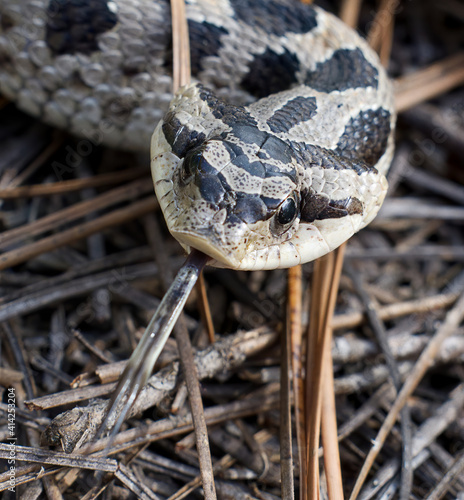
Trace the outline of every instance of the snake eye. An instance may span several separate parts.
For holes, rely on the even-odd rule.
[[[297,217],[299,212],[298,203],[298,195],[294,192],[283,201],[279,207],[275,216],[271,224],[271,231],[276,235],[284,234],[283,233],[288,230]]]
[[[297,214],[297,210],[296,201],[293,196],[290,196],[282,203],[277,214],[277,221],[282,225],[286,225],[292,222],[295,218]]]
[[[293,192],[280,206],[276,216],[277,222],[283,226],[289,225],[294,221],[298,214],[298,204],[297,195]]]
[[[186,184],[194,177],[196,172],[198,169],[202,159],[203,150],[195,149],[188,153],[187,154],[184,159],[181,170],[180,175],[182,182]]]

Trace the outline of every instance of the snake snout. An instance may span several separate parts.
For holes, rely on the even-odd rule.
[[[227,211],[222,209],[213,213],[209,212],[209,217],[204,217],[202,220],[196,217],[192,217],[192,213],[198,213],[198,206],[196,211],[189,211],[180,215],[176,221],[170,229],[171,234],[188,250],[194,248],[208,255],[224,266],[232,268],[237,268],[245,256],[247,246],[243,244],[243,238],[244,228],[243,227],[235,229],[226,223]],[[206,212],[203,206],[202,214]]]

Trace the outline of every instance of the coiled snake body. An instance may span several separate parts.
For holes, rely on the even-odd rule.
[[[194,84],[181,90],[171,102],[170,52],[171,42],[169,5],[168,1],[115,0],[4,0],[0,5],[0,92],[33,115],[40,116],[49,123],[67,129],[94,144],[102,143],[134,150],[147,150],[153,126],[161,119],[152,139],[152,164],[155,189],[170,230],[185,248],[195,247],[213,257],[218,265],[242,269],[267,269],[287,267],[315,259],[337,247],[374,218],[385,196],[387,185],[385,177],[393,152],[394,113],[391,85],[375,54],[357,34],[322,9],[289,0],[191,0],[187,2]]]

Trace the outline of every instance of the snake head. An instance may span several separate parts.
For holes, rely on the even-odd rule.
[[[350,157],[346,152],[326,148],[308,143],[286,142],[261,122],[257,122],[250,108],[226,104],[197,84],[181,90],[174,98],[169,110],[154,132],[152,139],[152,171],[156,193],[170,232],[188,252],[194,247],[215,259],[215,265],[246,270],[285,268],[313,260],[333,250],[373,219],[382,203],[387,187],[385,177],[374,167]]]
[[[277,267],[267,261],[277,253],[282,242],[290,239],[298,226],[300,210],[299,183],[295,158],[290,147],[275,136],[261,130],[244,117],[243,108],[238,108],[239,119],[229,124],[223,115],[218,119],[211,104],[200,99],[191,104],[196,92],[188,88],[190,113],[186,113],[187,103],[177,97],[163,121],[158,126],[154,133],[152,141],[152,169],[156,192],[171,234],[188,250],[193,246],[215,259],[217,265],[234,268],[249,269]]]

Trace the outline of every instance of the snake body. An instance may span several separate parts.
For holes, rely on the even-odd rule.
[[[167,1],[27,0],[4,2],[0,5],[0,92],[17,102],[20,107],[53,125],[65,128],[94,144],[103,143],[127,149],[147,150],[152,129],[159,120],[152,138],[152,169],[156,193],[170,230],[185,248],[196,247],[211,256],[218,265],[247,270],[287,267],[313,260],[336,248],[375,217],[387,192],[386,175],[392,156],[395,117],[391,85],[379,61],[366,42],[334,16],[314,6],[288,0],[187,0],[194,84],[180,90],[171,101],[170,53],[171,41],[169,5]]]

